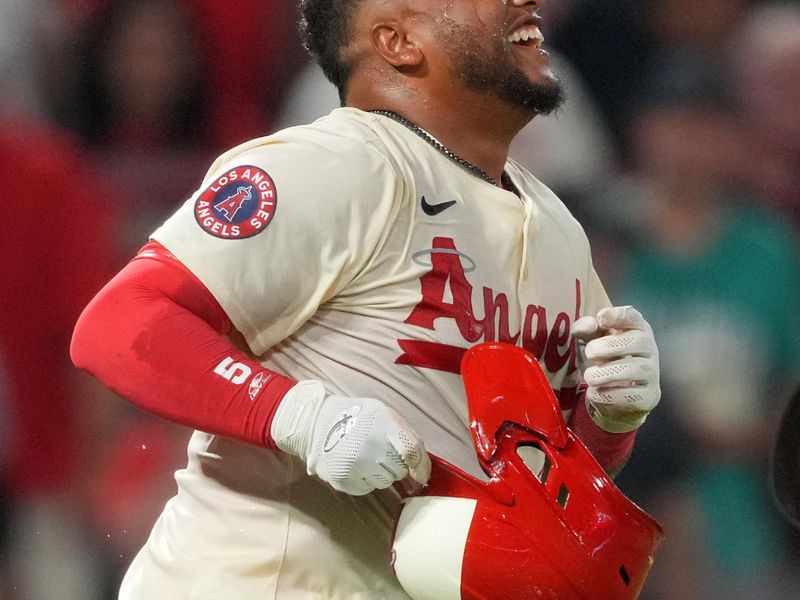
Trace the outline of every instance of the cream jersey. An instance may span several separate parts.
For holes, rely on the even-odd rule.
[[[466,348],[485,341],[504,341],[528,348],[541,362],[566,411],[572,408],[579,379],[571,323],[610,304],[592,265],[589,245],[583,230],[555,195],[519,165],[510,160],[505,168],[518,193],[499,188],[464,169],[411,129],[386,117],[345,107],[310,125],[292,128],[245,144],[221,156],[211,168],[200,190],[153,235],[208,287],[264,366],[295,379],[320,379],[331,393],[380,399],[404,416],[431,452],[476,475],[481,475],[467,426],[467,408],[458,366]],[[149,540],[127,574],[122,599],[287,598],[406,598],[392,574],[389,555],[391,532],[399,500],[391,489],[359,498],[347,496],[306,475],[304,465],[288,455],[196,431],[190,443],[188,467],[177,474],[179,494],[168,503]]]

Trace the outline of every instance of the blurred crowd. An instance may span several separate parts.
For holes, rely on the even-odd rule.
[[[559,114],[535,120],[516,140],[511,154],[557,192],[583,224],[593,243],[595,262],[615,303],[635,304],[652,322],[662,354],[663,403],[639,433],[638,446],[617,484],[663,523],[668,534],[642,600],[800,598],[800,540],[773,508],[766,474],[775,424],[800,377],[800,4],[761,0],[552,0],[544,7],[546,43],[570,96]],[[183,465],[189,432],[140,412],[71,367],[67,342],[81,308],[147,239],[148,234],[196,189],[213,157],[241,141],[322,116],[338,105],[338,94],[308,59],[298,41],[293,0],[0,0],[0,282],[0,600],[108,600],[173,488],[172,472]]]

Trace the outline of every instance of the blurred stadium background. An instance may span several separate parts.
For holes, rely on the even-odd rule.
[[[533,122],[516,141],[512,155],[558,192],[585,227],[594,245],[596,263],[614,300],[637,305],[653,324],[662,351],[663,403],[642,429],[634,456],[618,481],[622,489],[663,522],[668,534],[643,599],[800,599],[800,538],[779,517],[768,496],[767,460],[775,426],[800,370],[800,7],[798,3],[734,0],[548,0],[544,33],[571,97],[560,114]],[[196,188],[212,158],[229,146],[287,125],[311,121],[337,106],[337,94],[305,56],[297,39],[294,0],[0,0],[0,512],[0,600],[111,600],[121,576],[173,488],[171,473],[182,465],[189,432],[140,412],[70,367],[67,346],[74,321],[89,298],[144,242],[149,232]]]

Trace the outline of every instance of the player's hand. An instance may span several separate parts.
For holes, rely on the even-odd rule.
[[[651,327],[639,312],[631,306],[605,308],[595,317],[583,317],[573,324],[572,334],[586,345],[582,352],[583,363],[583,377],[588,387],[586,394],[587,407],[592,418],[599,427],[613,433],[624,433],[638,428],[658,403],[661,395],[658,351]]]
[[[321,383],[313,380],[300,381],[285,395],[278,408],[271,427],[271,434],[278,448],[303,459],[310,474],[316,475],[338,490],[353,495],[364,495],[376,489],[383,489],[408,476],[420,484],[427,484],[431,473],[431,462],[422,442],[401,416],[378,400],[366,398],[351,398],[327,394]]]

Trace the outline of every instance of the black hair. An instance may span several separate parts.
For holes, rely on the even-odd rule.
[[[340,101],[344,102],[347,83],[352,70],[352,65],[347,63],[342,56],[342,51],[350,41],[352,18],[357,8],[362,4],[364,0],[300,0],[300,30],[304,46],[315,58],[326,76],[339,90]]]

